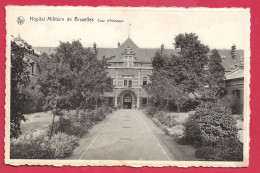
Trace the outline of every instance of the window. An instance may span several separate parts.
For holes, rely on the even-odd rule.
[[[124,79],[124,87],[127,88],[127,79]]]
[[[130,88],[132,88],[132,79],[129,79],[128,83],[129,81],[128,86]]]
[[[116,81],[112,76],[112,84],[116,86]]]
[[[144,87],[147,83],[147,77],[143,77],[143,85]]]
[[[124,66],[127,67],[133,67],[133,57],[131,56],[124,56],[124,61],[123,59],[124,63]]]
[[[124,99],[124,102],[132,102],[132,99],[130,95],[126,95]]]
[[[147,104],[147,98],[142,98],[142,106],[146,106]]]
[[[129,67],[129,57],[126,57],[126,66]]]
[[[232,94],[235,99],[240,99],[241,95],[240,97],[240,90],[234,90],[233,89]]]
[[[31,72],[33,76],[34,74],[34,64],[36,63],[32,62],[31,65],[32,69],[31,67]]]
[[[130,65],[130,67],[133,67],[133,57],[130,57],[129,61]]]
[[[126,59],[125,57],[124,60],[124,66],[127,66]]]

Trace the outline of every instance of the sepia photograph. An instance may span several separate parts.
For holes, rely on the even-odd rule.
[[[249,125],[250,109],[249,105],[250,83],[250,9],[236,8],[138,8],[116,7],[62,7],[40,6],[6,6],[6,92],[5,163],[10,165],[101,166],[152,166],[157,167],[168,166],[247,167],[249,163]]]

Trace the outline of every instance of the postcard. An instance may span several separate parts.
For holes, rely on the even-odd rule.
[[[10,165],[99,166],[129,166],[138,167],[145,166],[160,167],[167,166],[188,167],[192,166],[215,167],[247,167],[249,163],[249,128],[250,112],[249,101],[250,87],[250,10],[241,8],[163,8],[99,7],[6,6],[6,90],[5,163]]]

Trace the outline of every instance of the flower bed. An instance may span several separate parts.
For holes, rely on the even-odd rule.
[[[165,132],[165,134],[171,137],[181,145],[192,145],[196,148],[195,157],[205,160],[224,161],[241,161],[243,158],[243,145],[241,141],[242,137],[240,132],[243,130],[243,124],[241,118],[236,118],[236,116],[231,115],[231,112],[227,109],[219,102],[214,103],[206,102],[198,106],[187,118],[172,116],[162,111],[156,113],[152,115],[151,114],[152,111],[148,111],[147,115],[151,117],[152,121]]]
[[[156,126],[160,127],[165,133],[167,135],[171,137],[176,140],[177,140],[182,137],[183,137],[184,133],[184,129],[183,123],[182,121],[178,121],[179,118],[178,117],[176,114],[172,115],[173,114],[168,114],[162,111],[161,111],[156,114],[152,115],[152,120]]]
[[[56,159],[65,158],[69,156],[78,145],[78,140],[87,133],[90,128],[99,121],[103,120],[106,116],[114,110],[110,108],[100,108],[90,111],[86,111],[80,115],[78,122],[70,115],[65,115],[59,118],[59,121],[54,123],[54,135],[49,139],[50,130],[51,126],[46,129],[39,130],[32,133],[23,134],[19,138],[11,140],[11,147],[10,158],[13,159]]]

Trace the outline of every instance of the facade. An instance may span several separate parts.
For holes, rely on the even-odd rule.
[[[150,82],[149,77],[152,73],[152,59],[156,52],[168,54],[173,54],[177,55],[179,50],[177,49],[165,49],[163,44],[157,48],[141,48],[136,45],[129,37],[123,44],[118,43],[116,48],[100,48],[95,42],[93,45],[93,51],[96,55],[98,59],[102,59],[103,57],[110,58],[109,62],[110,66],[108,67],[107,71],[113,80],[114,87],[113,92],[108,92],[104,95],[107,99],[109,105],[120,108],[129,109],[138,108],[147,105],[149,101],[149,97],[143,86]],[[224,49],[218,50],[222,60],[222,65],[224,66],[227,77],[227,88],[229,94],[235,93],[234,95],[239,92],[233,90],[241,89],[240,96],[242,96],[242,88],[243,78],[239,78],[239,82],[235,80],[230,80],[230,74],[238,69],[238,65],[243,61],[244,54],[244,50],[236,50],[236,48],[233,44],[232,49]],[[35,49],[43,55],[54,53],[54,48],[46,47],[36,47]]]
[[[149,77],[152,73],[152,64],[151,60],[154,55],[157,52],[173,54],[177,53],[178,50],[170,49],[164,49],[164,45],[161,45],[161,49],[149,49],[139,48],[129,37],[122,45],[118,42],[118,48],[97,48],[95,42],[93,46],[93,50],[96,54],[97,58],[108,57],[106,58],[113,57],[109,62],[110,65],[107,70],[109,74],[112,78],[114,87],[113,92],[105,93],[105,97],[107,97],[109,105],[121,108],[128,109],[138,108],[147,105],[149,100],[149,96],[143,87],[149,82]]]
[[[240,60],[239,62],[235,62],[232,66],[233,67],[232,71],[226,73],[225,78],[227,95],[232,99],[233,104],[242,105],[243,105],[244,101],[244,55],[242,56],[240,56]],[[237,55],[236,48],[233,44],[232,49],[232,59],[235,59]]]
[[[108,97],[108,103],[116,107],[129,109],[134,108],[138,108],[146,105],[149,101],[149,97],[145,90],[143,86],[149,83],[149,77],[152,73],[152,65],[151,61],[154,56],[156,52],[169,54],[173,54],[177,55],[179,49],[165,49],[163,43],[159,49],[155,49],[139,48],[129,37],[121,46],[118,42],[118,48],[97,48],[97,46],[94,42],[93,51],[97,54],[97,58],[108,57],[113,57],[110,61],[110,66],[108,70],[109,75],[113,78],[114,91],[110,93],[105,93],[105,96]],[[237,69],[237,64],[241,64],[243,60],[244,54],[243,50],[236,50],[236,48],[233,44],[232,50],[218,50],[220,55],[222,59],[222,63],[225,69],[227,75],[227,89],[229,94],[231,94],[234,99],[238,99],[238,96],[234,96],[238,93],[237,88],[239,87],[240,95],[239,100],[243,95],[243,88],[241,83],[244,83],[243,78],[239,79],[239,82],[231,82],[229,77],[231,73]]]

